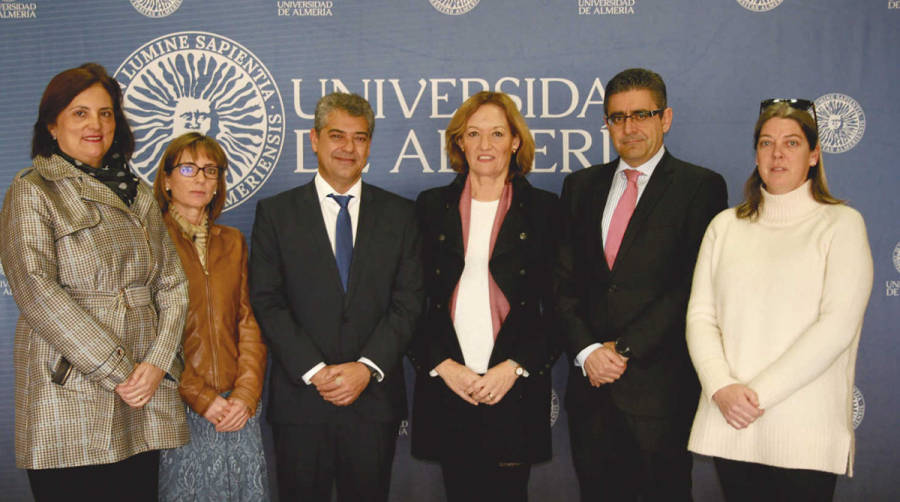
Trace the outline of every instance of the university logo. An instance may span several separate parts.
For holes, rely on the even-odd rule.
[[[744,8],[750,11],[757,12],[763,12],[772,10],[779,6],[783,0],[737,0],[738,3]]]
[[[440,12],[447,15],[459,15],[467,13],[476,7],[480,0],[428,0],[434,8]]]
[[[233,208],[250,198],[268,179],[280,156],[285,133],[284,110],[281,96],[273,77],[259,59],[239,43],[214,33],[190,31],[164,35],[147,43],[133,52],[117,69],[115,75],[123,90],[123,105],[135,136],[136,146],[131,165],[141,178],[150,183],[163,153],[171,140],[187,132],[195,131],[215,138],[227,154],[229,166],[226,172],[227,194],[225,210]]]
[[[550,419],[550,423],[552,428],[557,421],[559,417],[560,407],[560,400],[558,395],[555,390],[551,388],[551,396]]]
[[[900,242],[898,242],[895,247],[893,251],[892,258],[893,264],[898,273],[900,273]]]
[[[131,4],[138,12],[147,17],[156,18],[160,18],[168,16],[176,11],[180,6],[183,0],[130,0]]]
[[[852,403],[852,422],[854,430],[857,429],[863,420],[865,413],[865,401],[863,395],[859,389],[854,384]]]
[[[0,3],[0,19],[27,19],[36,18],[37,6],[36,2],[23,2],[15,0],[2,0]]]
[[[632,15],[635,13],[634,9],[636,0],[578,0],[578,15]]]
[[[851,149],[859,143],[865,131],[866,121],[863,110],[857,101],[851,97],[840,93],[832,93],[821,96],[814,101],[818,118],[818,127],[822,149],[827,153],[842,153]]]
[[[334,16],[334,4],[333,0],[278,0],[276,3],[277,15],[281,17]]]

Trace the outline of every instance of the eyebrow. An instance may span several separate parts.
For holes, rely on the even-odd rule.
[[[335,132],[345,134],[349,133],[348,132],[337,128],[330,128],[325,132],[330,133]],[[367,137],[369,137],[369,135],[368,131],[357,131],[349,134],[358,135],[363,135]]]

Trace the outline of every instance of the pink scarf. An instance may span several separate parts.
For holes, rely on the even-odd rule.
[[[489,296],[494,340],[496,340],[502,324],[510,310],[509,302],[489,272]],[[512,199],[512,192],[511,183],[507,182],[504,186],[499,202],[491,232],[489,252],[492,254],[503,221],[511,205]],[[459,202],[459,210],[461,221],[464,256],[468,241],[471,213],[471,203],[472,199],[470,179],[467,177]],[[455,315],[455,305],[459,287],[458,282],[451,297],[450,306],[451,320]]]

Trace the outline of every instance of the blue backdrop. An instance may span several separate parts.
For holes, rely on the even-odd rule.
[[[674,122],[665,144],[677,157],[720,171],[728,181],[731,206],[739,201],[742,184],[753,168],[752,130],[761,98],[798,97],[816,99],[828,175],[834,192],[862,212],[866,220],[875,262],[875,282],[859,351],[855,418],[858,423],[856,477],[839,479],[836,500],[890,500],[900,493],[898,476],[898,346],[894,339],[900,308],[900,232],[895,161],[900,155],[897,136],[900,29],[900,0],[411,0],[404,2],[381,0],[96,0],[0,0],[0,186],[5,190],[16,171],[29,166],[30,134],[42,90],[53,74],[86,61],[100,62],[120,81],[138,144],[133,167],[149,182],[164,144],[181,131],[199,129],[219,138],[236,168],[230,173],[228,209],[220,220],[250,234],[256,200],[309,181],[317,165],[307,141],[315,101],[326,92],[346,90],[368,96],[378,117],[366,180],[411,198],[422,189],[448,183],[452,177],[440,142],[450,115],[466,97],[482,89],[502,90],[514,96],[534,133],[538,149],[531,183],[558,193],[566,173],[616,157],[601,117],[605,82],[623,68],[641,66],[658,71],[667,82]],[[14,468],[12,334],[18,313],[4,277],[0,278],[0,499],[30,500],[25,473]],[[567,368],[560,362],[554,372],[554,461],[534,468],[530,489],[534,501],[574,500],[577,494],[562,406]],[[401,427],[394,473],[392,500],[443,500],[438,469],[409,457],[408,423]],[[701,501],[722,499],[710,461],[699,457],[694,472],[696,498]]]

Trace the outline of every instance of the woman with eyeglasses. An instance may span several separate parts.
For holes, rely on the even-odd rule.
[[[687,344],[703,390],[690,438],[689,450],[713,457],[727,501],[789,500],[794,501],[832,500],[837,474],[852,474],[854,447],[852,408],[855,363],[862,323],[873,281],[873,265],[862,215],[830,194],[823,168],[814,105],[807,100],[779,99],[763,101],[754,133],[756,166],[745,186],[744,202],[719,214],[708,227],[700,249],[687,316]]]
[[[266,501],[268,497],[266,466],[256,410],[262,391],[267,352],[249,301],[247,275],[247,247],[241,233],[235,228],[214,224],[225,204],[226,192],[225,172],[227,165],[226,154],[214,139],[192,131],[174,139],[168,146],[160,162],[154,186],[154,192],[189,283],[189,312],[184,326],[183,343],[186,363],[179,390],[185,403],[192,441],[183,447],[163,452],[160,462],[160,501]]]

